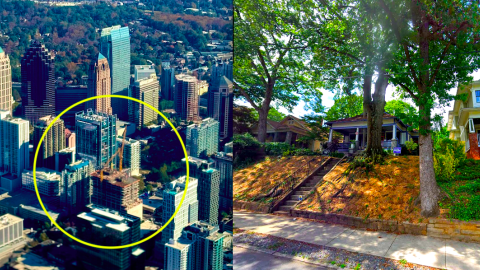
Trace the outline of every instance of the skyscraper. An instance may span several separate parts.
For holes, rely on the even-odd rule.
[[[71,213],[83,210],[86,205],[90,204],[91,192],[90,177],[90,173],[94,172],[94,166],[87,160],[78,160],[66,166],[64,170],[62,170],[62,190],[60,200],[63,206]]]
[[[25,116],[33,125],[37,122],[39,118],[49,115],[55,115],[55,69],[54,58],[48,51],[43,44],[38,41],[33,41],[22,57],[21,62],[22,93],[27,93],[27,98],[23,99],[22,101],[25,112]]]
[[[103,181],[101,178],[100,170],[97,170],[91,174],[92,193],[91,202],[97,205],[106,207],[110,209],[136,216],[142,219],[143,215],[143,205],[141,199],[138,198],[139,188],[139,180],[131,177],[124,172],[120,172],[116,170],[107,169],[103,173]]]
[[[37,167],[45,167],[51,169],[55,169],[55,153],[58,152],[66,147],[65,129],[63,119],[58,119],[50,128],[46,134],[41,144],[37,160]],[[33,140],[34,150],[37,147],[44,132],[54,119],[54,117],[50,115],[46,116],[40,117],[38,121],[34,126]]]
[[[210,88],[208,96],[209,96],[208,103],[208,116],[216,120],[220,123],[219,135],[220,139],[221,139],[233,136],[233,84],[227,77],[223,76],[216,80]]]
[[[128,27],[122,27],[119,25],[114,26],[102,29],[100,41],[100,52],[108,59],[111,75],[111,94],[128,96],[128,90],[130,82],[130,36]],[[120,120],[128,120],[128,111],[124,109],[128,106],[127,100],[116,98],[112,99],[112,106],[113,114],[117,115]]]
[[[10,60],[8,56],[0,46],[0,110],[3,110],[11,112],[12,108],[12,76],[11,69]]]
[[[154,73],[149,75],[149,77],[143,78],[134,82],[130,87],[130,96],[145,102],[150,105],[157,109],[158,109],[159,93],[159,83],[156,75]],[[153,121],[157,120],[158,115],[155,111],[144,105],[133,101],[129,101],[129,108],[130,122],[134,123],[139,127],[145,126]]]
[[[223,245],[224,235],[218,232],[218,226],[214,226],[200,221],[185,227],[180,238],[176,240],[172,239],[165,246],[165,250],[164,269],[169,270],[176,270],[180,269],[185,270],[223,270]]]
[[[15,177],[20,177],[23,170],[29,168],[29,122],[26,120],[12,117],[8,111],[0,111],[0,171],[4,173],[9,173]],[[21,181],[20,178],[18,180],[17,186],[21,186]]]
[[[102,95],[111,95],[111,88],[110,67],[107,59],[100,53],[99,53],[95,60],[91,61],[89,68],[88,83],[88,97],[92,97]],[[111,98],[103,98],[92,100],[87,102],[87,108],[90,108],[97,112],[100,112],[108,114],[112,114],[111,102]]]
[[[170,66],[170,62],[162,62],[161,69],[161,88],[162,98],[168,100],[174,100],[175,78],[175,74],[174,70],[175,69]]]
[[[212,158],[215,162],[214,165],[217,170],[220,171],[220,180],[219,195],[220,199],[219,208],[224,210],[228,210],[232,209],[233,205],[233,157],[233,153],[219,152]]]
[[[152,74],[156,74],[155,67],[152,65],[135,65],[134,68],[134,80],[137,81],[138,81],[144,78],[150,78],[151,73]]]
[[[213,162],[209,162],[201,159],[189,156],[188,158],[190,171],[191,176],[198,179],[198,194],[199,208],[198,219],[206,222],[212,225],[218,225],[219,196],[220,176],[220,172],[213,167]],[[186,167],[186,161],[185,157],[182,161]]]
[[[219,130],[219,122],[211,118],[207,118],[198,124],[194,124],[187,126],[186,131],[186,147],[188,152],[191,156],[203,158],[209,156],[218,152]]]
[[[220,77],[225,76],[231,81],[232,79],[233,81],[233,62],[225,59],[226,60],[218,60],[212,65],[211,70],[211,83],[215,83]]]
[[[88,206],[91,211],[80,213],[77,217],[78,223],[77,227],[78,231],[78,237],[85,241],[99,245],[115,246],[131,244],[140,240],[140,226],[141,222],[139,218],[134,216],[93,205]],[[117,269],[121,270],[132,269],[144,269],[144,251],[139,246],[120,249],[100,249],[78,244],[77,247],[79,261],[81,269]]]
[[[123,168],[129,168],[130,170],[131,175],[136,175],[134,176],[140,175],[140,166],[141,150],[141,146],[139,141],[131,139],[132,138],[126,138],[124,143],[123,160]],[[121,138],[117,138],[117,147],[120,148],[123,140]]]
[[[198,221],[198,206],[197,193],[198,179],[189,176],[189,183],[187,189],[187,193],[180,209],[175,217],[163,231],[162,236],[161,243],[168,243],[170,239],[178,239],[181,235],[182,230],[189,224]],[[185,190],[186,182],[186,177],[183,176],[167,184],[166,188],[163,191],[163,205],[162,222],[165,223],[171,218],[178,206]]]
[[[182,120],[186,120],[188,122],[193,121],[197,121],[199,116],[199,107],[198,109],[199,99],[198,95],[199,81],[195,77],[183,74],[179,74],[181,75],[176,75],[175,98],[174,102],[175,110]]]
[[[76,131],[76,150],[80,157],[94,161],[93,162],[95,167],[102,166],[113,156],[117,149],[116,136],[116,129],[117,119],[115,115],[109,115],[102,113],[93,112],[91,109],[87,109],[87,112],[83,111],[76,113],[76,123],[75,127]]]

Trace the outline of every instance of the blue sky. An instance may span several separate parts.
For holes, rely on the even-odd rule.
[[[297,117],[301,117],[312,112],[312,111],[305,110],[305,102],[299,102],[299,104],[290,112],[283,108],[280,108],[279,111],[285,114],[291,114]],[[443,116],[443,123],[445,124],[447,120],[448,116],[448,111],[453,110],[453,100],[448,105],[441,108],[435,108],[432,115],[439,114]],[[322,101],[322,105],[327,109],[334,105],[334,93],[327,91],[323,91]],[[395,89],[392,85],[388,85],[386,92],[386,101],[396,99],[393,95]],[[473,76],[473,81],[480,80],[480,71],[477,71],[469,75]],[[251,107],[249,103],[245,101],[236,100],[236,103],[240,105]],[[453,88],[448,91],[452,94],[455,94],[456,88]],[[407,99],[403,101],[405,101],[413,105],[414,105],[412,101]]]

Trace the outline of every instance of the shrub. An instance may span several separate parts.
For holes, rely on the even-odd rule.
[[[233,139],[234,156],[234,160],[233,164],[236,169],[240,168],[254,162],[258,159],[260,150],[261,150],[262,144],[255,139],[251,134],[246,133],[244,134],[234,134]]]
[[[285,152],[291,150],[295,149],[294,148],[293,146],[287,143],[283,142],[267,142],[269,143],[265,143],[265,148],[267,156],[268,155],[281,155]]]
[[[329,156],[333,157],[340,158],[344,157],[345,154],[344,153],[334,152],[332,153],[330,153]]]
[[[406,149],[412,154],[418,147],[418,144],[416,143],[410,138],[410,140],[405,142]]]
[[[480,218],[480,195],[475,195],[470,198],[467,203],[456,203],[451,206],[450,211],[450,218],[452,218],[466,221],[473,220],[479,220]]]
[[[436,176],[439,181],[448,181],[453,180],[456,168],[464,164],[466,159],[463,142],[446,138],[445,138],[438,141],[434,148],[434,167]]]

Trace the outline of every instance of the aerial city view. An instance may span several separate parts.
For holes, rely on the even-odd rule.
[[[0,268],[8,269],[233,269],[233,207],[232,203],[233,159],[233,2],[226,0],[204,1],[0,1]],[[140,244],[130,245],[155,234],[176,213],[173,219],[161,232]],[[136,99],[105,97],[80,102],[88,98],[104,95],[119,95]],[[134,100],[143,101],[162,113],[172,125],[154,110]],[[100,246],[129,246],[113,249],[94,247],[88,244]],[[81,243],[69,235],[88,243]],[[185,145],[185,154],[179,136]]]

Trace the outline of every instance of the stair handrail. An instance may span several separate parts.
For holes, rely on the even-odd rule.
[[[287,176],[285,181],[279,184],[276,188],[277,190],[280,188],[289,188],[285,190],[284,190],[281,195],[274,197],[270,205],[270,212],[277,202],[280,201],[290,194],[291,191],[293,191],[300,181],[305,179],[307,177],[315,170],[320,167],[324,166],[331,158],[332,157],[327,157],[326,160],[322,162],[320,166],[314,167],[316,166],[311,166],[312,161],[315,160],[315,157],[311,158],[306,164],[302,166],[288,176]],[[306,167],[307,171],[304,177],[298,177],[298,175],[300,171],[305,169]],[[297,181],[294,180],[299,180]]]

